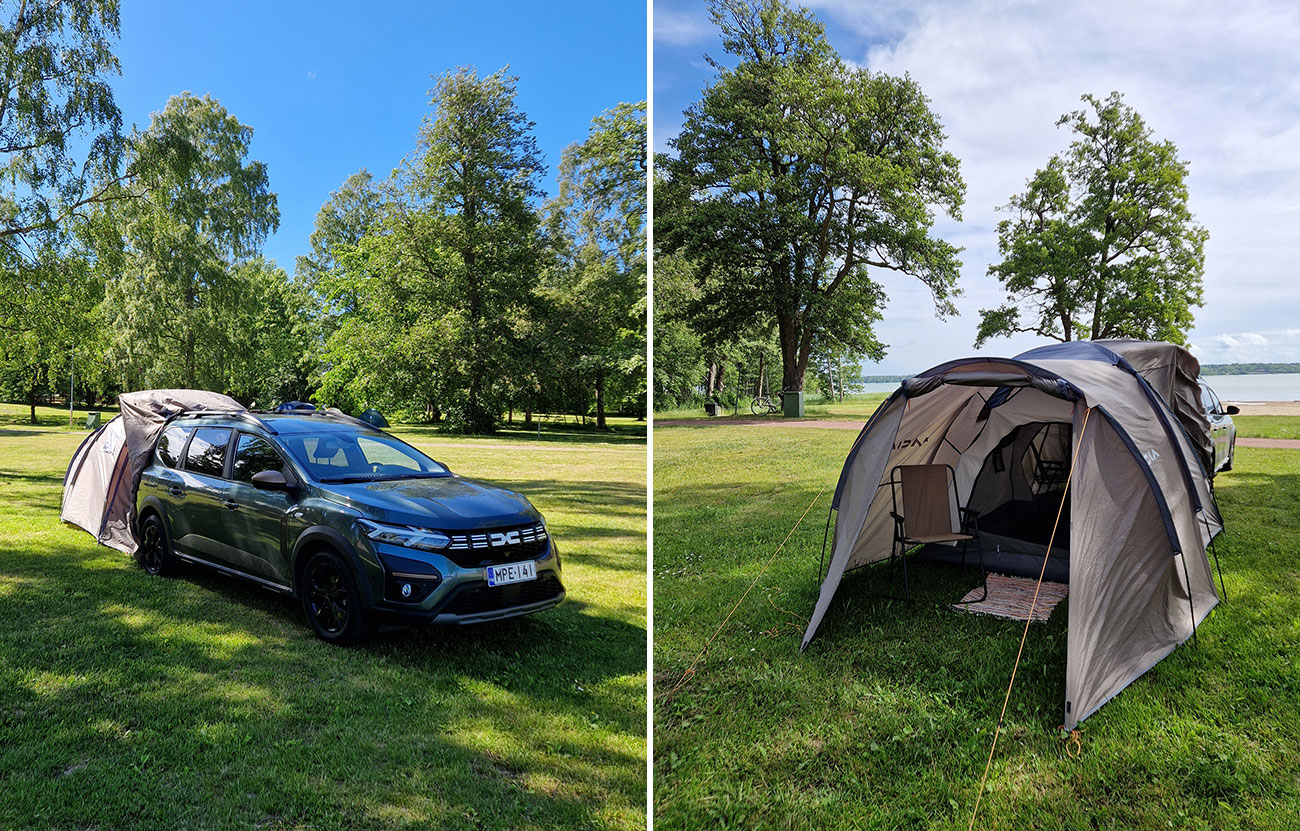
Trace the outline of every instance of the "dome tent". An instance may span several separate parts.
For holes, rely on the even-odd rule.
[[[121,413],[83,441],[73,456],[65,476],[60,520],[88,531],[100,543],[132,555],[137,547],[132,528],[136,493],[141,473],[148,464],[159,435],[170,418],[182,412],[198,410],[246,411],[236,400],[222,394],[198,390],[178,389],[123,393],[118,397]]]
[[[1019,541],[1020,555],[1045,556],[1048,537],[1024,530],[1042,528],[1033,515],[1061,505],[1065,484],[1026,500],[1022,484],[1029,461],[1015,453],[1064,448],[1066,466],[1073,466],[1068,491],[1069,524],[1062,522],[1062,551],[1054,545],[1050,559],[1067,558],[1070,590],[1064,723],[1072,728],[1181,644],[1219,601],[1205,549],[1224,526],[1195,446],[1167,403],[1124,358],[1097,342],[1074,342],[1048,347],[1013,359],[971,358],[945,363],[908,380],[880,406],[859,435],[844,464],[832,504],[835,526],[830,564],[801,648],[808,648],[827,612],[846,571],[889,558],[892,538],[889,474],[899,464],[946,464],[952,466],[959,505],[979,504],[988,517],[1005,514],[994,532]],[[986,545],[985,560],[993,571],[1000,566]]]

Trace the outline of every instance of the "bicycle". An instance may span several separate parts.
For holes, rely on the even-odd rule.
[[[777,394],[781,403],[778,403],[771,394],[759,394],[752,399],[750,406],[751,412],[755,415],[771,415],[783,412],[783,403],[785,395],[791,390],[784,390]]]

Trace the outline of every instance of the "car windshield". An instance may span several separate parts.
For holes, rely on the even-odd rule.
[[[306,469],[313,478],[324,483],[437,477],[450,475],[446,468],[398,439],[383,433],[362,433],[330,432],[315,434],[297,434],[281,435],[280,441]]]

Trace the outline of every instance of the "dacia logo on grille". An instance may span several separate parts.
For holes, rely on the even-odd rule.
[[[489,541],[491,546],[498,547],[509,545],[518,545],[520,542],[520,536],[518,530],[504,533],[493,533],[489,535]]]

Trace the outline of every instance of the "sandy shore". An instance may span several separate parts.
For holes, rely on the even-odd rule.
[[[1241,415],[1296,416],[1300,416],[1300,401],[1278,402],[1239,402],[1224,400],[1224,405],[1233,404],[1239,407]]]

